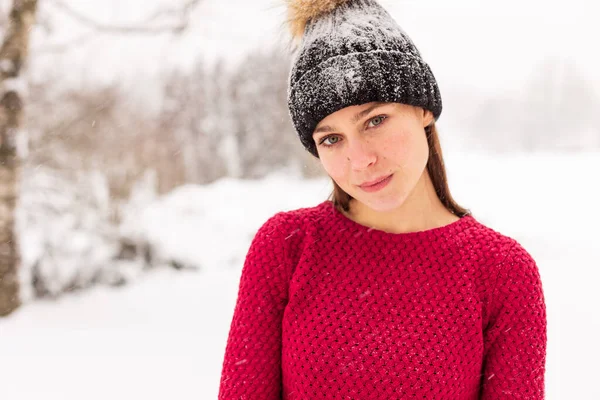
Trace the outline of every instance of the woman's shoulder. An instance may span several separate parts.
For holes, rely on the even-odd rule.
[[[293,208],[276,212],[263,223],[263,227],[268,227],[271,229],[277,229],[286,231],[299,229],[303,230],[314,221],[319,220],[325,217],[328,210],[328,201],[324,201],[316,205]]]
[[[265,220],[263,222],[256,231],[255,240],[266,239],[270,241],[285,240],[290,245],[295,244],[299,244],[305,236],[305,232],[309,230],[311,226],[314,226],[314,222],[320,220],[324,215],[326,201],[313,206],[308,206],[277,211]]]
[[[533,262],[533,258],[521,242],[517,235],[510,233],[498,228],[491,222],[487,222],[478,218],[472,217],[475,222],[472,227],[468,232],[468,241],[472,244],[474,249],[476,249],[492,264],[497,264],[501,263],[508,258],[520,258],[529,262]]]
[[[467,253],[467,257],[474,269],[477,279],[484,294],[486,309],[485,320],[498,313],[498,309],[510,299],[512,293],[534,292],[538,293],[542,291],[541,276],[535,259],[516,234],[508,234],[504,230],[496,228],[493,222],[489,225],[478,221],[469,232],[471,244]]]
[[[318,220],[323,210],[323,203],[315,206],[298,208],[278,211],[273,214],[264,221],[257,230],[252,241],[249,252],[250,256],[260,253],[267,254],[271,257],[276,257],[294,266],[297,262],[305,248],[304,244],[306,240],[311,234],[311,227],[315,226],[314,221]]]

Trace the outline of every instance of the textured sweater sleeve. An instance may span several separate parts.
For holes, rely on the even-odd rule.
[[[287,284],[285,275],[288,268],[288,259],[285,247],[287,232],[283,224],[284,213],[278,213],[265,222],[258,230],[254,237],[246,256],[241,275],[237,298],[225,351],[218,400],[279,400],[281,396],[281,325],[283,313],[287,302]]]
[[[497,276],[490,301],[490,319],[484,334],[484,357],[481,399],[486,400],[511,398],[520,399],[544,399],[545,390],[544,383],[547,333],[546,310],[545,301],[538,267],[528,252],[519,244],[515,243],[496,272]]]

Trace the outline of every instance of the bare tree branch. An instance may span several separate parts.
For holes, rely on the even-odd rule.
[[[182,19],[186,19],[193,10],[200,2],[200,0],[187,0],[180,8],[170,9],[159,9],[153,14],[146,19],[145,23],[150,23],[162,17],[167,16],[176,16]]]
[[[201,0],[187,0],[180,8],[159,9],[143,21],[137,22],[131,25],[115,25],[98,22],[92,18],[82,14],[71,7],[62,0],[51,0],[52,3],[63,12],[79,22],[93,29],[104,33],[125,34],[143,34],[148,35],[161,34],[167,32],[178,34],[182,32],[188,27],[189,19],[189,15],[194,8],[199,4]],[[156,21],[168,16],[177,16],[178,22],[167,24],[156,24]]]
[[[47,54],[57,54],[64,53],[73,48],[84,44],[98,33],[95,31],[90,31],[79,36],[73,39],[65,41],[62,43],[53,44],[41,46],[37,46],[32,50],[36,55]]]

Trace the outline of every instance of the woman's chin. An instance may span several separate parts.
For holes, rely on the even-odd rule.
[[[385,196],[380,197],[374,196],[358,196],[354,198],[373,211],[378,212],[389,212],[398,209],[404,202],[405,198],[402,194],[390,195]]]

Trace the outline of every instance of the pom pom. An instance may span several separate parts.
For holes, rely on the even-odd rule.
[[[288,5],[288,23],[293,37],[297,39],[302,37],[307,23],[310,20],[333,11],[337,7],[349,1],[350,0],[286,0]]]

